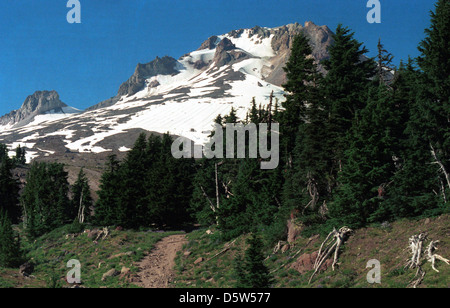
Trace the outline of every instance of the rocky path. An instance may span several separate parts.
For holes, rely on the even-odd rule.
[[[144,288],[167,288],[170,282],[174,277],[174,269],[176,253],[181,250],[183,245],[187,242],[185,234],[179,235],[167,236],[157,243],[154,248],[142,261],[138,263],[139,271],[137,274],[138,281],[137,285]]]

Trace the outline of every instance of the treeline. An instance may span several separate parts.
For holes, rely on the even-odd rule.
[[[120,162],[115,156],[110,156],[101,181],[98,201],[93,205],[85,175],[81,170],[77,183],[71,188],[67,183],[67,174],[61,164],[32,164],[22,196],[18,196],[18,185],[10,173],[14,165],[7,156],[5,147],[0,147],[0,191],[2,214],[15,224],[22,217],[28,236],[36,237],[57,227],[74,221],[80,224],[87,222],[100,226],[121,226],[127,228],[176,228],[194,223],[216,227],[223,239],[230,239],[245,233],[258,231],[268,243],[286,238],[286,221],[291,218],[302,224],[305,232],[325,232],[344,225],[354,228],[397,219],[438,215],[449,211],[450,185],[450,58],[450,2],[439,0],[431,17],[431,26],[425,31],[426,37],[419,45],[420,56],[401,63],[397,69],[391,65],[393,57],[379,42],[377,58],[367,58],[367,50],[348,28],[339,25],[335,31],[334,43],[329,49],[330,58],[320,63],[328,73],[320,74],[307,37],[300,35],[295,38],[289,59],[285,67],[287,82],[283,85],[287,96],[280,106],[272,101],[267,107],[258,106],[254,100],[246,119],[238,119],[233,108],[229,115],[219,116],[215,122],[223,129],[227,123],[280,123],[280,160],[278,169],[262,170],[260,158],[230,159],[176,159],[171,155],[172,138],[167,134],[160,136],[140,136],[124,161]]]
[[[330,58],[320,63],[328,74],[319,73],[318,64],[314,61],[308,38],[302,35],[295,38],[290,58],[285,68],[287,79],[284,88],[287,94],[281,108],[257,109],[255,103],[243,123],[278,122],[281,130],[280,149],[280,167],[275,170],[261,170],[257,159],[205,159],[198,162],[191,208],[198,220],[206,225],[216,224],[224,238],[229,239],[246,232],[261,231],[270,240],[286,237],[286,222],[291,216],[302,224],[307,232],[327,231],[344,225],[354,228],[398,219],[438,215],[449,211],[450,185],[450,80],[449,76],[450,6],[449,1],[437,1],[436,10],[431,15],[431,26],[425,31],[426,37],[419,45],[420,56],[401,63],[397,69],[392,64],[393,57],[380,42],[377,47],[378,55],[374,58],[367,57],[368,50],[355,39],[351,30],[341,25],[335,30],[334,43],[329,49]],[[221,124],[238,122],[233,109],[231,114],[215,121]]]
[[[145,134],[141,134],[123,162],[118,162],[115,156],[110,156],[107,165],[107,171],[102,175],[99,196],[95,209],[94,223],[101,225],[115,225],[127,228],[169,228],[180,227],[192,221],[188,212],[189,199],[192,194],[192,179],[194,175],[194,160],[183,159],[179,160],[172,157],[171,150],[173,140],[167,133],[162,136],[152,135],[147,139]]]
[[[27,166],[28,170],[25,186],[20,194],[21,185],[12,172],[17,166],[17,156],[11,159],[8,155],[6,146],[0,143],[0,267],[18,266],[23,260],[20,241],[17,231],[12,226],[21,223],[24,231],[22,234],[32,239],[44,234],[64,225],[72,224],[74,227],[79,226],[88,221],[93,204],[88,181],[82,169],[80,170],[77,180],[71,188],[68,182],[68,174],[64,169],[64,165],[56,163],[40,163],[34,162],[31,166]],[[25,162],[21,161],[19,166],[24,166]],[[22,149],[19,153],[24,153]]]

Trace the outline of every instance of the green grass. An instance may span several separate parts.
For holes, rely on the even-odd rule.
[[[410,236],[426,231],[430,240],[440,240],[437,253],[450,259],[450,214],[426,220],[403,220],[389,224],[389,229],[376,225],[355,231],[340,251],[339,265],[334,272],[331,268],[317,274],[309,285],[308,281],[312,274],[312,269],[301,274],[292,267],[300,256],[313,253],[319,249],[324,237],[299,237],[294,245],[285,253],[272,254],[273,247],[267,247],[265,252],[268,257],[264,263],[273,272],[274,280],[273,287],[282,288],[406,288],[414,277],[416,271],[403,268],[409,258],[408,241]],[[130,280],[138,271],[137,264],[154,245],[158,240],[178,232],[161,233],[141,231],[112,231],[106,239],[95,242],[85,234],[67,238],[71,226],[65,226],[30,242],[23,239],[22,244],[27,259],[35,264],[34,278],[24,278],[18,274],[18,269],[0,269],[0,288],[71,287],[64,280],[69,270],[66,265],[69,260],[76,259],[80,261],[82,286],[90,288],[132,288],[136,287]],[[248,235],[239,237],[228,250],[220,254],[229,242],[222,241],[217,233],[209,235],[204,228],[187,234],[188,241],[177,255],[175,262],[176,275],[171,287],[184,288],[235,288],[236,275],[233,267],[235,256],[244,254]],[[426,274],[420,288],[450,288],[450,266],[438,260],[436,266],[440,273],[436,272],[431,268],[431,264],[424,259],[421,265]],[[366,268],[367,262],[373,258],[381,262],[381,284],[369,284],[366,278],[370,269]],[[102,282],[103,274],[113,268],[121,272],[122,266],[130,269],[129,274],[112,277]],[[193,264],[199,257],[203,258],[203,262]],[[130,254],[113,257],[121,253]]]
[[[137,286],[130,282],[130,277],[137,273],[138,269],[136,265],[154,245],[158,241],[164,237],[178,233],[174,232],[157,233],[153,232],[119,231],[112,230],[106,239],[96,241],[92,238],[88,238],[87,233],[82,233],[73,238],[67,236],[71,226],[63,226],[33,241],[23,241],[22,245],[27,259],[33,263],[35,267],[32,278],[15,277],[9,273],[18,274],[18,269],[7,270],[3,268],[0,272],[0,287],[47,287],[51,288],[66,287],[72,287],[65,280],[66,275],[72,269],[67,267],[67,262],[72,259],[78,260],[81,265],[81,279],[83,287],[92,288],[132,288]],[[102,282],[102,275],[114,267],[118,272],[124,267],[130,269],[128,274],[108,278]],[[128,253],[130,255],[114,256],[121,253]]]
[[[438,254],[450,259],[450,214],[427,220],[403,220],[389,224],[388,228],[380,224],[356,231],[344,245],[340,253],[339,267],[334,271],[330,268],[323,272],[317,273],[310,285],[308,281],[313,271],[301,274],[290,267],[301,255],[311,253],[318,250],[324,238],[299,238],[293,247],[284,254],[280,252],[272,256],[270,247],[265,251],[268,257],[265,263],[274,274],[275,280],[273,287],[282,288],[406,288],[413,279],[415,274],[415,270],[405,270],[404,266],[409,257],[408,240],[410,236],[425,231],[429,233],[429,239],[440,240]],[[237,253],[242,253],[245,249],[245,241],[248,236],[243,236],[238,239],[232,249],[211,260],[194,265],[194,261],[200,257],[208,259],[223,250],[225,243],[218,240],[218,235],[207,235],[203,229],[188,234],[189,243],[184,247],[184,251],[190,251],[190,256],[179,254],[176,258],[178,278],[175,287],[212,287],[233,288],[235,283],[235,276],[232,263]],[[442,262],[436,263],[440,273],[433,271],[430,263],[424,259],[422,267],[426,274],[420,288],[450,288],[450,267]],[[372,259],[378,259],[381,264],[381,284],[370,284],[367,280],[367,274],[373,268],[366,268],[367,262]],[[212,274],[213,279],[208,279]]]

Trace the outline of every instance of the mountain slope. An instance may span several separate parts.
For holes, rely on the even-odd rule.
[[[12,111],[12,112],[0,118],[0,129],[19,127],[24,126],[31,123],[36,124],[48,119],[55,118],[53,119],[62,118],[75,113],[79,113],[80,111],[72,107],[68,106],[60,100],[59,95],[56,91],[36,91],[35,93],[27,97],[20,109]],[[53,115],[53,117],[44,117],[47,115]],[[61,115],[59,117],[55,115]]]
[[[253,97],[258,104],[267,105],[272,91],[276,99],[282,101],[285,97],[281,86],[285,80],[283,68],[289,56],[293,38],[300,32],[305,33],[311,40],[314,55],[318,61],[328,57],[327,48],[332,42],[332,32],[325,26],[317,26],[308,21],[304,26],[293,24],[272,29],[259,27],[231,31],[226,34],[210,37],[198,49],[183,56],[177,60],[170,57],[157,58],[147,64],[138,64],[133,75],[119,87],[117,95],[94,106],[81,113],[50,122],[38,121],[25,123],[21,118],[18,124],[10,125],[8,121],[0,122],[0,141],[11,147],[18,144],[26,147],[30,158],[50,156],[56,153],[94,153],[127,151],[132,145],[135,138],[126,137],[139,131],[162,133],[168,132],[189,138],[198,144],[203,144],[207,141],[214,119],[220,114],[228,114],[233,106],[239,118],[245,118]]]

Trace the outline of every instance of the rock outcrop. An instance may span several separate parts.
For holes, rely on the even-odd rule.
[[[144,64],[138,64],[133,75],[125,82],[120,86],[118,93],[118,97],[126,95],[129,96],[135,94],[144,88],[146,79],[154,76],[161,75],[173,75],[178,73],[176,66],[177,62],[174,58],[167,56],[162,58],[156,57],[156,59],[148,63]]]
[[[204,42],[201,45],[197,50],[204,50],[206,49],[210,50],[215,49],[219,39],[217,36],[211,36]]]
[[[52,113],[64,112],[63,108],[68,106],[60,100],[59,94],[55,90],[51,91],[37,91],[33,94],[27,97],[20,109],[13,111],[6,115],[0,118],[0,125],[7,125],[16,126],[25,125],[32,121],[36,115],[44,114],[51,111]]]
[[[217,46],[214,58],[214,62],[217,67],[221,67],[225,65],[230,65],[239,61],[241,61],[250,57],[245,51],[236,48],[236,46],[227,38],[223,38]]]

